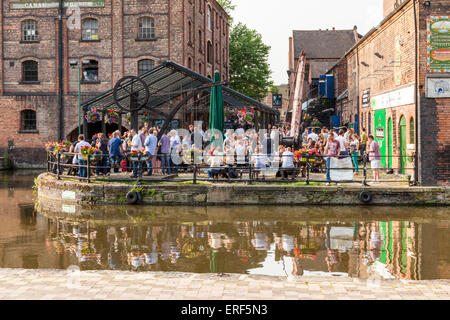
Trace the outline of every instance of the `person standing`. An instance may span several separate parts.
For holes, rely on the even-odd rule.
[[[164,175],[165,173],[169,174],[171,173],[170,168],[170,139],[166,134],[166,132],[164,132],[158,144],[160,148],[161,156],[161,160],[162,174]]]
[[[174,160],[176,160],[175,158],[178,153],[180,142],[181,144],[180,138],[176,130],[172,130],[170,134],[170,159],[171,171],[174,171],[177,175],[178,171],[178,164],[176,164]]]
[[[359,142],[358,138],[356,134],[352,134],[351,138],[350,147],[350,153],[352,157],[353,162],[355,169],[355,175],[358,175],[358,162],[359,146]]]
[[[78,153],[77,158],[78,158],[79,170],[79,177],[84,178],[88,177],[87,176],[87,169],[86,164],[87,166],[87,160],[83,159],[81,152],[81,148],[86,147],[90,147],[91,145],[87,142],[85,141],[85,137],[81,133],[78,138],[78,142],[75,147],[74,152],[74,153]]]
[[[340,141],[336,140],[333,133],[328,134],[328,141],[324,151],[327,155],[326,162],[326,175],[327,185],[330,185],[331,181],[330,173],[331,169],[330,167],[331,161],[331,157],[336,157],[339,155],[340,149]]]
[[[337,136],[336,140],[339,141],[340,146],[340,150],[339,154],[344,156],[349,154],[347,148],[348,144],[347,141],[344,136],[344,130],[340,128],[338,138]]]
[[[118,130],[113,133],[113,138],[110,140],[108,145],[111,165],[114,169],[114,172],[118,172],[120,166],[120,162],[122,158],[122,142],[120,138],[121,133]]]
[[[96,165],[96,175],[105,175],[109,174],[108,157],[109,159],[108,146],[108,141],[104,138],[103,133],[98,133],[98,137],[96,141],[95,147],[102,153]]]
[[[317,142],[318,136],[315,131],[315,129],[311,129],[311,133],[307,136],[307,142],[310,138],[311,139],[315,142]]]
[[[136,151],[140,153],[143,147],[141,138],[136,132],[133,128],[131,131],[131,139],[132,137],[131,144],[131,152]],[[132,177],[134,178],[141,177],[142,175],[142,168],[139,163],[139,161],[132,161],[133,174]]]
[[[158,134],[156,130],[152,130],[154,131],[150,134],[149,134],[145,141],[144,146],[145,144],[145,150],[148,155],[147,166],[147,176],[151,176],[153,172],[153,160],[155,156],[155,153],[157,145],[157,134]]]
[[[363,156],[366,152],[368,136],[365,128],[362,128],[361,141],[361,146],[360,144],[361,149],[361,153]]]
[[[369,160],[371,164],[371,168],[373,171],[373,179],[374,179],[373,183],[379,183],[379,174],[381,158],[380,149],[379,145],[374,139],[373,135],[369,135],[368,137],[369,151]]]
[[[307,128],[306,127],[302,135],[302,144],[305,145],[306,145],[308,140],[309,132]]]

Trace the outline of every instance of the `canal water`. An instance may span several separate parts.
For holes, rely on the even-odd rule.
[[[13,173],[0,173],[0,268],[50,268],[65,269],[74,265],[86,270],[174,271],[202,273],[233,273],[284,276],[317,276],[422,280],[429,279],[450,279],[450,244],[449,240],[450,210],[445,207],[270,207],[265,206],[245,207],[223,207],[195,208],[191,207],[107,206],[68,210],[46,210],[34,204],[33,181],[39,172],[20,171]]]

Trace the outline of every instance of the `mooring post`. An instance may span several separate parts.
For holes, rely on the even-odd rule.
[[[57,156],[57,179],[60,180],[60,154],[58,151]]]
[[[92,155],[88,154],[87,159],[87,183],[90,183],[90,160],[91,156]]]
[[[197,166],[194,162],[194,166],[193,179],[193,184],[197,184]]]

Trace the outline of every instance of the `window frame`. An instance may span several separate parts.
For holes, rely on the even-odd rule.
[[[83,59],[85,60],[89,60],[89,64],[84,64],[82,60],[81,65],[81,76],[80,83],[83,84],[98,84],[102,82],[99,79],[99,61],[94,59]],[[91,62],[94,61],[97,63],[97,71],[96,80],[89,80],[85,79],[84,71],[85,71],[84,69],[86,66],[95,65]]]
[[[23,20],[21,26],[21,32],[22,34],[20,42],[23,43],[37,43],[40,41],[39,38],[39,32],[38,21],[33,19],[25,19],[27,20]],[[32,36],[37,38],[31,40],[25,39],[25,31],[29,31],[27,30],[34,30],[35,34],[36,35]],[[30,22],[33,22],[33,24],[35,27],[35,29],[25,29],[26,26],[29,25]]]
[[[155,67],[155,61],[152,59],[142,59],[137,62],[138,77],[139,76],[147,72]],[[149,69],[143,70],[141,67],[143,63],[147,63],[148,62],[152,62],[148,64],[151,66]]]
[[[37,114],[36,110],[30,109],[24,109],[20,111],[20,129],[17,131],[20,133],[36,133],[38,132],[37,127]],[[29,123],[27,126],[26,122],[31,122],[31,127]],[[30,118],[29,115],[33,115]]]
[[[90,17],[86,18],[81,21],[81,40],[79,41],[86,42],[98,42],[100,41],[99,34],[99,26],[98,19]],[[94,28],[92,24],[90,24],[88,29],[85,24],[91,22],[95,22],[96,28]],[[89,30],[89,38],[86,38],[88,33]],[[95,29],[95,33],[91,32]]]
[[[214,48],[211,41],[209,39],[207,42],[207,50],[206,48],[207,54],[207,63],[211,65],[214,63]]]
[[[37,61],[33,60],[26,60],[21,63],[22,73],[21,77],[21,82],[19,83],[26,84],[39,84],[39,64]],[[27,79],[27,73],[30,74],[28,73],[32,72],[36,74],[35,78],[31,79]],[[34,70],[27,70],[25,69],[30,68],[31,65],[33,65],[37,68]]]
[[[153,17],[147,16],[143,16],[145,17],[140,17],[137,21],[137,36],[136,40],[139,41],[155,41],[156,39],[156,35],[155,20]],[[142,22],[147,20],[147,18],[150,22],[150,27],[147,25],[144,27]],[[149,34],[150,36],[146,35]]]

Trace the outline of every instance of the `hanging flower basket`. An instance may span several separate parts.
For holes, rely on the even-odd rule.
[[[110,109],[105,116],[105,123],[110,124],[114,124],[112,123],[118,124],[119,122],[119,114],[114,109]]]
[[[95,153],[95,148],[91,146],[90,147],[86,146],[80,149],[80,153],[81,153],[83,159],[87,161],[89,154],[91,157],[92,160],[92,157]]]
[[[144,123],[146,123],[150,124],[151,120],[151,118],[149,114],[150,113],[143,113],[142,119]]]
[[[86,113],[85,117],[88,123],[94,123],[100,121],[101,121],[101,114],[94,108],[90,108]]]

